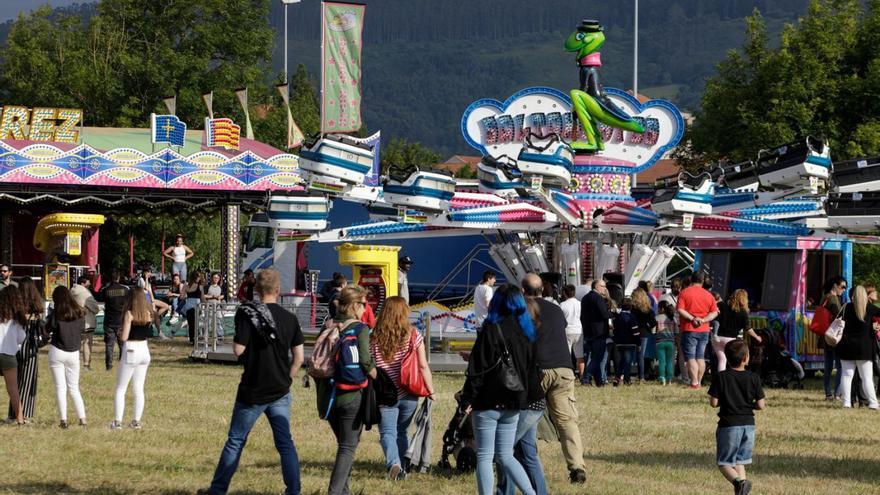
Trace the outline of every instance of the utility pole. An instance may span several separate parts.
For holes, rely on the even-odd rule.
[[[288,60],[288,5],[295,3],[300,3],[301,0],[281,0],[284,6],[284,35],[283,51],[284,49],[283,59],[285,79],[284,83],[289,83]]]
[[[639,12],[639,0],[634,0],[634,31],[633,78],[632,88],[634,96],[637,98],[638,92],[638,46]]]
[[[638,101],[638,25],[639,13],[638,15],[639,0],[634,0],[634,40],[633,63],[633,81],[632,85],[633,91],[633,97]],[[636,187],[638,184],[637,174],[633,173],[631,177],[631,187]]]

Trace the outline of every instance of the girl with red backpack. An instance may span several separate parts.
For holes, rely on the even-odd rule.
[[[381,419],[379,426],[380,441],[386,460],[385,466],[390,480],[403,479],[405,474],[401,456],[405,455],[409,447],[407,432],[416,411],[419,397],[427,396],[433,398],[432,376],[427,360],[424,339],[409,322],[410,309],[405,299],[399,296],[386,299],[371,338],[370,351],[377,367],[386,372],[397,390],[397,405],[380,407]]]
[[[316,384],[319,414],[328,420],[337,440],[337,451],[328,491],[329,495],[349,494],[348,484],[355,454],[363,427],[363,418],[361,412],[361,403],[363,399],[363,390],[367,385],[367,377],[376,378],[375,364],[369,350],[370,344],[370,329],[360,321],[366,306],[366,292],[363,287],[351,285],[344,288],[339,294],[336,316],[325,327],[317,341],[310,365],[310,375],[316,378]],[[318,376],[331,362],[329,377]]]

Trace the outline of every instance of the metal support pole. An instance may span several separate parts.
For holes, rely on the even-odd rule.
[[[284,7],[284,57],[283,55],[284,65],[285,83],[289,83],[288,60],[288,3],[284,2]]]
[[[226,204],[221,209],[221,257],[222,269],[224,270],[227,289],[226,298],[228,302],[234,300],[238,283],[238,277],[240,265],[240,206],[237,204]]]
[[[10,269],[13,262],[12,256],[13,252],[13,215],[10,213],[3,213],[0,217],[0,262],[10,264]]]

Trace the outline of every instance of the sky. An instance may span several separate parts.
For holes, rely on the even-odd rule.
[[[53,7],[65,6],[77,3],[90,3],[85,0],[0,0],[0,23],[14,18],[21,12],[26,12],[32,10],[41,5],[48,4]]]

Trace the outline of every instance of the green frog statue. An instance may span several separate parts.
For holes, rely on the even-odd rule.
[[[615,128],[637,133],[642,133],[646,130],[641,123],[625,113],[613,103],[605,93],[600,78],[601,57],[599,50],[605,43],[604,28],[595,20],[583,20],[576,30],[566,40],[564,46],[566,51],[575,52],[579,68],[580,84],[579,89],[570,91],[573,109],[584,131],[586,141],[576,140],[571,143],[572,148],[579,152],[594,153],[604,150],[604,145],[598,125],[599,123]]]

